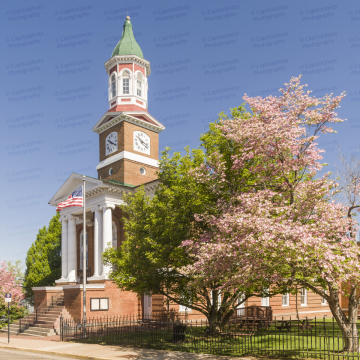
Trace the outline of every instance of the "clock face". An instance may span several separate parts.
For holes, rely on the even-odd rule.
[[[134,150],[140,152],[150,155],[150,137],[145,133],[141,131],[134,131],[133,136],[133,142]]]
[[[106,148],[106,156],[118,150],[118,143],[117,132],[111,132],[106,138],[105,146]]]

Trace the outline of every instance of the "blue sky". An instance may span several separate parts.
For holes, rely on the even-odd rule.
[[[104,65],[121,36],[122,28],[126,15],[130,16],[136,38],[152,68],[149,80],[149,112],[167,127],[160,135],[160,150],[168,145],[178,151],[185,146],[198,147],[200,134],[206,131],[208,123],[217,117],[218,113],[241,104],[244,93],[254,96],[275,95],[278,89],[293,76],[303,75],[302,81],[318,96],[346,91],[348,96],[343,100],[338,116],[348,119],[345,123],[336,125],[338,133],[324,136],[318,141],[326,151],[324,157],[330,169],[334,169],[338,145],[346,155],[359,152],[358,136],[360,125],[358,111],[360,100],[360,34],[360,7],[357,1],[200,1],[171,2],[167,1],[77,1],[56,2],[34,1],[3,2],[0,16],[1,52],[0,63],[1,149],[2,169],[1,184],[3,205],[0,216],[0,260],[24,260],[28,249],[35,239],[39,228],[47,224],[56,210],[47,203],[69,175],[75,172],[97,177],[96,168],[98,161],[98,135],[90,130],[108,108],[107,97],[107,77]]]

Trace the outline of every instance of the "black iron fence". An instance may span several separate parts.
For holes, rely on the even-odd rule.
[[[180,321],[164,321],[160,319],[138,319],[134,317],[111,317],[99,319],[89,319],[85,322],[61,319],[60,337],[64,341],[69,340],[82,342],[123,345],[139,346],[159,349],[238,356],[255,355],[264,355],[294,357],[330,359],[360,359],[359,346],[359,340],[356,329],[346,340],[335,322],[331,319],[275,320],[270,320],[240,317],[232,320],[221,329],[213,331],[206,320],[194,320],[190,322]]]

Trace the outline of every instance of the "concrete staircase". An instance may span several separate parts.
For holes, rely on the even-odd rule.
[[[65,308],[64,303],[64,298],[62,294],[61,296],[57,297],[52,304],[44,307],[40,310],[38,310],[38,315],[36,320],[36,313],[28,315],[28,316],[16,321],[12,324],[10,324],[10,334],[15,335],[19,334],[24,335],[41,337],[59,335],[60,331],[60,319],[61,315],[67,319],[72,318],[68,312]],[[1,333],[8,333],[8,327],[5,327],[0,330]]]

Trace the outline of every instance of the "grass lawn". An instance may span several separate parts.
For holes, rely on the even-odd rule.
[[[180,334],[175,336],[180,341],[174,342],[173,327],[157,329],[147,329],[133,327],[130,332],[128,327],[121,333],[119,328],[115,329],[106,329],[102,332],[94,333],[85,339],[79,339],[75,341],[87,343],[114,344],[136,346],[175,351],[180,351],[234,356],[263,355],[308,358],[349,359],[360,358],[360,354],[351,354],[341,353],[344,345],[340,329],[332,319],[326,319],[326,321],[308,321],[312,328],[301,331],[298,325],[294,322],[289,329],[277,329],[282,322],[274,322],[268,329],[262,328],[254,333],[248,330],[241,329],[231,326],[218,335],[212,336],[205,334],[205,326],[187,325],[186,333],[182,338]]]

